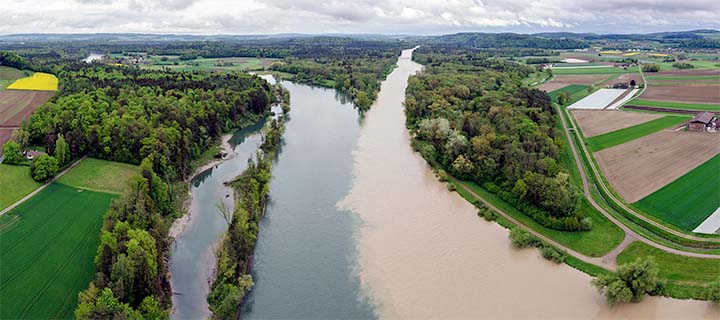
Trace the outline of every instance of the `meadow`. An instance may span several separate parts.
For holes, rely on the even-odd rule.
[[[19,79],[15,81],[7,87],[7,89],[20,90],[28,90],[51,91],[56,91],[58,87],[58,79],[54,75],[40,72],[36,72],[31,76]]]
[[[0,183],[0,210],[4,209],[39,187],[41,184],[33,180],[30,174],[30,166],[18,166],[14,165],[0,164],[0,177],[2,177],[2,183]]]
[[[168,68],[179,71],[193,71],[197,70],[208,71],[240,71],[261,70],[268,66],[274,62],[279,61],[278,59],[238,57],[222,58],[201,58],[190,60],[181,60],[175,57],[170,57],[166,60],[161,60],[161,58],[156,56],[151,56],[148,60],[148,64],[140,64],[141,68],[154,69],[161,69]]]
[[[127,186],[128,181],[135,175],[140,173],[139,167],[134,165],[92,158],[85,158],[69,172],[59,178],[58,182],[72,187],[110,193],[121,194]]]
[[[16,80],[30,75],[29,72],[9,67],[4,66],[0,66],[0,90],[4,89],[11,84]]]
[[[77,189],[57,183],[54,183],[10,212],[0,217],[0,258],[3,262],[0,266],[0,272],[3,276],[0,281],[0,301],[6,302],[0,310],[0,318],[71,318],[73,311],[77,304],[77,296],[87,285],[94,276],[95,268],[93,260],[95,255],[103,216],[115,195],[110,194]]]
[[[592,152],[598,151],[628,142],[678,124],[689,120],[689,117],[675,116],[668,116],[656,119],[637,125],[599,135],[586,139],[587,145]]]
[[[701,223],[720,206],[720,179],[720,154],[712,158],[674,181],[644,198],[633,204],[638,208],[685,231],[691,231]]]
[[[707,259],[681,256],[666,252],[638,241],[632,243],[622,252],[618,256],[616,260],[618,264],[623,264],[631,262],[640,257],[644,258],[650,256],[655,257],[655,261],[660,265],[659,277],[673,281],[694,282],[707,282],[715,280],[720,274],[720,259]]]
[[[662,101],[654,101],[639,99],[634,99],[627,103],[629,105],[633,105],[653,107],[657,107],[677,109],[690,110],[720,111],[720,104],[691,103],[680,102]]]
[[[629,69],[625,69],[617,67],[604,67],[600,68],[559,68],[561,69],[556,68],[552,69],[553,74],[558,74],[556,75],[565,74],[614,74],[631,73],[636,71],[636,68]]]

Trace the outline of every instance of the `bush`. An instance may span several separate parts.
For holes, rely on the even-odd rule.
[[[568,255],[564,252],[560,251],[549,245],[544,245],[542,249],[541,250],[541,255],[546,259],[552,261],[556,263],[562,263],[566,260],[567,256]]]
[[[57,175],[59,169],[59,165],[57,159],[53,157],[46,154],[42,154],[34,158],[34,159],[31,165],[31,172],[32,178],[36,181],[40,182],[45,181]]]
[[[14,141],[10,140],[3,145],[3,153],[5,156],[5,164],[20,164],[23,160],[23,156],[21,150],[20,145]]]
[[[516,227],[510,230],[509,236],[512,245],[517,248],[536,247],[540,246],[542,244],[540,240],[535,236],[524,230],[518,227]]]
[[[487,221],[492,221],[496,220],[498,216],[497,215],[493,210],[486,208],[480,208],[477,215],[483,218]]]
[[[689,63],[683,62],[677,62],[672,65],[674,68],[681,69],[691,69],[695,67],[694,65]]]
[[[662,292],[664,288],[664,283],[658,278],[659,268],[653,257],[649,257],[645,259],[638,258],[633,262],[619,266],[616,272],[608,274],[602,274],[591,281],[592,285],[596,287],[600,293],[605,293],[608,305],[613,305],[617,303],[632,302],[640,302],[645,294],[658,294]]]
[[[708,286],[703,292],[703,298],[713,302],[720,303],[720,275],[716,280],[712,281]]]
[[[657,72],[660,70],[660,66],[656,64],[644,64],[642,67],[642,71],[645,72]]]

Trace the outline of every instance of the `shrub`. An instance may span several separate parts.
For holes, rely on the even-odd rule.
[[[660,66],[656,64],[644,64],[642,67],[642,71],[645,72],[657,72],[660,70]]]
[[[653,257],[649,257],[645,259],[638,258],[633,262],[619,266],[616,272],[608,274],[602,274],[591,281],[592,285],[596,287],[600,293],[605,293],[608,304],[613,305],[617,303],[632,302],[637,302],[641,301],[645,294],[658,294],[662,292],[664,288],[664,283],[658,278],[659,268]]]
[[[703,298],[713,302],[720,303],[720,275],[716,280],[712,281],[708,286],[703,292]]]
[[[546,259],[552,261],[556,263],[562,263],[566,260],[567,256],[568,255],[564,252],[560,251],[549,245],[544,245],[542,249],[541,250],[541,255]]]
[[[57,159],[53,157],[46,154],[42,154],[34,158],[34,159],[31,165],[31,174],[33,179],[40,182],[45,181],[57,175],[59,169],[59,165]]]
[[[689,63],[683,62],[677,62],[672,65],[674,68],[681,69],[691,69],[695,67],[694,65]]]
[[[509,236],[512,245],[517,248],[533,247],[537,247],[541,245],[541,241],[537,237],[522,229],[518,227],[511,229]]]
[[[10,140],[3,145],[3,153],[5,156],[5,161],[3,161],[7,164],[20,164],[23,160],[23,156],[19,144],[14,141]]]

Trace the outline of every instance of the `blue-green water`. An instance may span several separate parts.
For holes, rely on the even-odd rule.
[[[354,234],[359,222],[352,212],[338,210],[335,204],[347,194],[352,182],[353,152],[358,139],[360,126],[359,115],[352,105],[334,90],[282,82],[291,94],[291,111],[284,135],[284,143],[273,168],[273,179],[270,186],[270,201],[261,223],[253,264],[254,289],[249,295],[243,309],[243,319],[374,318],[373,306],[363,296],[355,269],[355,253]]]

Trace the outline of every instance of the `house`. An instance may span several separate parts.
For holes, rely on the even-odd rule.
[[[714,114],[706,111],[706,112],[699,113],[692,118],[688,124],[688,130],[698,132],[704,132],[706,127],[708,127],[715,123]]]
[[[25,155],[28,160],[32,160],[36,157],[45,153],[40,151],[34,150],[30,150],[25,152]]]

